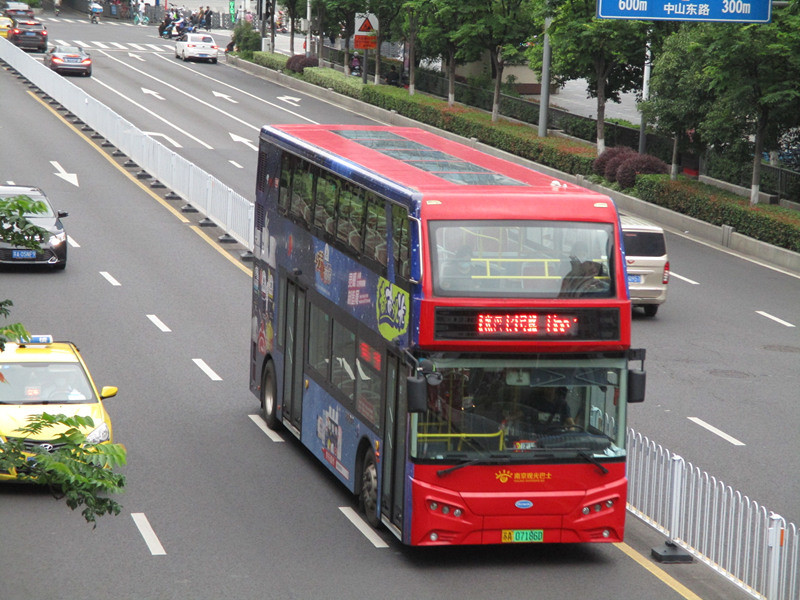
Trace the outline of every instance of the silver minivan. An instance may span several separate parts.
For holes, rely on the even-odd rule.
[[[670,269],[664,232],[662,228],[644,220],[627,215],[621,215],[621,224],[623,233],[628,285],[632,305],[643,309],[646,316],[650,317],[655,316],[659,308],[666,300]]]

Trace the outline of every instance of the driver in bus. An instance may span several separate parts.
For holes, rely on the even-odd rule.
[[[546,387],[534,388],[526,404],[537,412],[538,421],[537,428],[544,431],[555,428],[568,428],[575,425],[567,398],[568,391],[566,387]]]

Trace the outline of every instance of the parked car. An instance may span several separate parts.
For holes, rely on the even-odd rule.
[[[662,228],[639,218],[623,215],[621,221],[623,235],[629,292],[631,301],[634,307],[642,307],[645,315],[650,317],[655,316],[659,308],[666,300],[670,268],[664,232]]]
[[[19,20],[15,19],[12,28],[8,31],[7,40],[23,49],[34,49],[40,52],[46,52],[48,43],[48,33],[44,24],[37,20],[31,19]]]
[[[176,40],[175,56],[185,61],[190,59],[207,60],[213,63],[217,63],[219,47],[212,36],[208,34],[194,33],[184,33]]]
[[[87,77],[92,75],[92,58],[82,47],[78,46],[57,45],[49,48],[45,55],[44,64],[53,70],[59,73],[77,73]]]
[[[13,185],[0,185],[0,198],[12,198],[18,196],[25,196],[36,201],[42,201],[46,207],[46,211],[42,213],[32,213],[25,216],[31,223],[47,230],[50,234],[50,238],[42,242],[39,250],[16,247],[4,242],[0,242],[0,264],[31,265],[45,265],[59,270],[65,268],[67,260],[67,247],[66,234],[61,219],[68,216],[67,212],[55,210],[42,190],[37,187]]]

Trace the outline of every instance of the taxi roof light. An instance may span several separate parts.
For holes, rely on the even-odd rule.
[[[31,334],[28,343],[31,344],[49,344],[53,343],[53,336],[49,334],[37,334],[35,335]]]

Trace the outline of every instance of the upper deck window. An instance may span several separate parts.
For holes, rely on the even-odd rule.
[[[458,185],[503,186],[522,186],[527,185],[511,178],[429,147],[391,132],[382,131],[340,130],[335,133],[386,155],[433,174]]]
[[[614,229],[612,224],[545,221],[432,221],[429,225],[433,287],[435,295],[461,297],[523,297],[546,298],[613,297],[615,288],[615,273],[609,258],[614,255]]]

